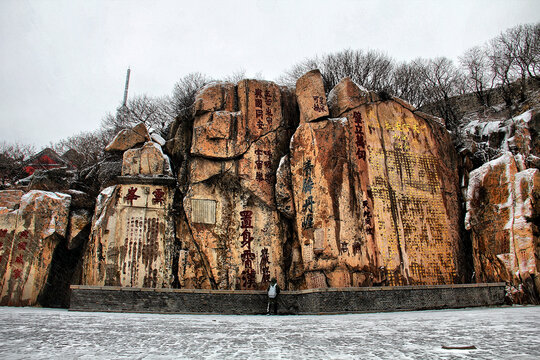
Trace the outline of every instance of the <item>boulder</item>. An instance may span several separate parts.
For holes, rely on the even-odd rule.
[[[0,305],[25,306],[35,305],[38,301],[38,297],[44,290],[49,273],[54,252],[60,241],[66,234],[71,197],[65,194],[34,190],[22,196],[19,209],[12,213],[0,215],[0,234],[2,245],[2,257],[0,261],[1,288]]]
[[[313,121],[330,116],[326,100],[326,96],[322,76],[319,70],[315,69],[305,74],[297,80],[296,87],[296,95],[298,104],[300,111],[300,123]]]
[[[328,106],[331,117],[337,118],[341,116],[346,112],[351,110],[370,101],[369,91],[356,84],[348,77],[341,80],[330,92],[328,96]]]
[[[463,127],[462,131],[467,149],[474,154],[473,159],[477,168],[483,164],[485,158],[492,159],[502,155],[506,152],[510,152],[515,155],[523,155],[525,162],[525,167],[538,167],[540,163],[540,114],[535,107],[517,116],[506,119],[478,118],[469,122]]]
[[[163,152],[161,148],[158,144],[151,142],[146,142],[142,148],[131,149],[124,152],[122,167],[122,176],[135,176],[139,175],[144,176],[157,176],[159,175],[172,176],[172,174],[168,158]]]
[[[193,140],[189,165],[189,179],[183,203],[186,219],[178,222],[179,238],[186,239],[182,243],[179,271],[179,283],[186,287],[207,286],[223,289],[265,289],[271,276],[276,276],[284,287],[285,281],[283,249],[289,225],[284,222],[276,208],[275,196],[276,174],[280,159],[288,152],[289,139],[296,122],[296,109],[293,93],[269,81],[243,80],[238,83],[234,96],[227,95],[225,102],[215,101],[221,106],[208,106],[205,111],[198,111],[194,121]],[[239,228],[241,214],[250,214],[257,228]],[[205,98],[207,90],[214,94],[227,93],[228,86],[222,83],[223,91],[219,93],[216,86],[199,93],[198,97]],[[238,99],[233,108],[227,102]],[[246,231],[243,239],[237,240]]]
[[[294,203],[296,210],[296,230],[300,245],[307,288],[361,286],[377,284],[395,285],[416,284],[446,284],[464,280],[464,271],[459,230],[460,209],[456,154],[447,131],[438,124],[417,116],[398,102],[391,100],[382,101],[370,95],[370,102],[365,103],[365,97],[354,97],[349,94],[362,94],[353,82],[345,81],[333,93],[333,107],[336,113],[343,112],[343,118],[323,120],[301,124],[291,140],[291,153],[290,157]]]
[[[540,279],[538,275],[540,268],[537,253],[539,247],[538,226],[535,221],[540,215],[540,172],[536,169],[519,170],[524,161],[508,152],[502,156],[483,165],[470,173],[466,202],[467,211],[464,225],[470,232],[472,240],[475,277],[478,282],[486,282],[505,281],[528,287],[529,296],[538,297],[540,293]]]
[[[152,141],[158,144],[162,147],[166,144],[166,140],[160,135],[158,133],[153,132],[150,136]]]
[[[194,112],[196,116],[201,115],[207,112],[211,112],[221,110],[232,112],[236,106],[235,101],[235,85],[227,82],[218,82],[216,83],[212,83],[205,86],[201,89],[197,93],[194,105]]]
[[[109,152],[116,151],[124,151],[129,149],[140,143],[142,143],[146,141],[150,141],[150,136],[146,127],[144,123],[140,123],[131,129],[125,129],[120,131],[106,147],[105,150]]]
[[[0,190],[0,208],[13,209],[14,209],[19,206],[20,200],[23,195],[24,195],[24,191],[20,190]]]
[[[191,154],[216,159],[230,159],[238,156],[245,152],[250,145],[242,136],[246,134],[241,130],[239,133],[235,134],[233,129],[241,129],[243,121],[242,114],[237,112],[216,111],[212,113],[207,113],[197,118],[196,124],[193,130],[193,140],[191,150]]]
[[[58,191],[65,191],[70,188],[71,183],[75,181],[76,176],[73,171],[68,171],[67,168],[55,168],[57,169],[43,170],[39,170],[34,173],[29,188],[31,190]]]
[[[222,181],[192,184],[183,201],[187,221],[186,234],[180,235],[185,239],[192,241],[194,245],[185,245],[186,251],[191,247],[199,249],[198,255],[201,259],[200,264],[204,266],[205,275],[209,284],[218,289],[266,289],[272,277],[278,278],[281,286],[285,286],[285,277],[283,273],[283,254],[284,228],[277,211],[270,209],[258,198],[252,195],[232,179],[223,178]],[[183,273],[180,281],[188,284],[194,284],[201,281],[194,278],[196,272],[194,264],[187,263],[181,267],[191,269]]]

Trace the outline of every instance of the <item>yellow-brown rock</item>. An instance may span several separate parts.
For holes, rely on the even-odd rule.
[[[1,245],[0,272],[2,276],[0,285],[1,291],[0,304],[14,306],[26,306],[35,305],[46,284],[49,273],[53,252],[66,233],[71,196],[64,194],[33,190],[22,196],[19,209],[7,214],[0,215],[0,239]]]
[[[193,184],[186,195],[183,203],[192,240],[200,252],[206,274],[212,287],[219,289],[266,289],[272,277],[279,279],[280,285],[285,286],[282,268],[284,231],[278,212],[269,208],[259,199],[251,195],[230,179],[224,179],[219,182]],[[182,281],[191,284],[197,283],[194,270],[183,274]]]
[[[512,282],[516,285],[524,285],[529,295],[540,295],[540,277],[538,276],[540,268],[539,255],[540,243],[538,237],[538,226],[535,222],[540,213],[540,172],[536,169],[518,170],[523,166],[521,156],[515,157],[509,152],[502,156],[483,165],[470,173],[467,195],[467,212],[465,220],[466,229],[471,233],[473,248],[473,256],[476,280],[480,282],[507,281]]]
[[[193,155],[219,159],[230,159],[238,156],[245,152],[250,145],[245,139],[245,132],[242,128],[244,119],[241,113],[235,112],[217,111],[212,113],[205,113],[197,118],[193,132],[193,140],[191,150]]]
[[[163,152],[161,148],[157,143],[151,142],[147,142],[140,148],[131,149],[124,152],[123,156],[122,171],[122,176],[172,176],[168,157]]]
[[[19,205],[21,197],[24,195],[24,191],[20,190],[4,190],[0,191],[0,208],[13,209],[17,206]]]
[[[290,219],[294,219],[296,214],[294,205],[292,188],[291,177],[290,160],[288,155],[281,158],[276,175],[276,184],[275,191],[276,205],[279,211],[285,216]]]
[[[89,234],[88,228],[92,221],[91,213],[87,210],[83,209],[78,209],[70,212],[69,223],[68,229],[66,237],[67,241],[67,248],[70,250],[74,249],[80,246],[87,238]]]
[[[160,185],[127,184],[114,186],[104,189],[98,198],[92,225],[91,237],[84,256],[82,283],[86,285],[162,288],[171,287],[173,283],[174,229],[171,211],[173,192],[169,187]]]
[[[326,102],[326,96],[322,76],[319,70],[315,69],[305,74],[297,80],[296,87],[296,95],[298,104],[300,111],[300,123],[314,121],[329,116],[329,111]]]
[[[201,182],[209,179],[217,175],[222,174],[229,172],[235,172],[233,167],[235,163],[233,160],[223,161],[216,161],[198,157],[193,157],[189,163],[189,177],[191,182],[194,183]]]
[[[366,103],[370,101],[369,92],[356,84],[348,77],[341,80],[330,92],[328,96],[328,106],[330,114],[333,118],[337,118],[341,116],[346,112]]]
[[[284,272],[283,251],[288,225],[283,222],[276,208],[275,197],[276,172],[281,158],[288,150],[289,140],[295,120],[290,109],[295,107],[294,98],[288,89],[283,89],[269,81],[243,80],[238,83],[234,98],[239,99],[232,109],[226,101],[219,107],[208,107],[212,112],[203,112],[195,117],[189,169],[189,182],[183,204],[186,218],[176,223],[181,232],[178,237],[184,239],[179,260],[179,279],[181,286],[190,287],[202,286],[223,289],[262,289],[267,286],[271,276],[276,276],[284,287],[286,276]],[[242,228],[242,214],[249,217],[253,223],[250,227]],[[207,97],[204,89],[197,97]],[[221,93],[213,87],[212,92]]]
[[[206,86],[199,90],[194,105],[195,115],[200,115],[207,112],[211,112],[221,110],[233,112],[235,107],[235,84],[224,82],[219,82],[217,83],[213,83]]]
[[[143,123],[140,123],[131,129],[125,129],[120,131],[110,143],[106,146],[105,151],[124,151],[129,149],[140,143],[142,143],[146,141],[150,141],[150,136],[146,127]]]
[[[392,100],[365,103],[365,98],[359,89],[355,90],[354,83],[345,80],[333,94],[334,111],[346,117],[301,124],[291,140],[291,163],[292,183],[296,212],[296,229],[302,252],[306,287],[339,287],[372,285],[439,284],[461,281],[459,222],[460,217],[456,154],[446,130],[437,124],[417,116],[398,102]]]

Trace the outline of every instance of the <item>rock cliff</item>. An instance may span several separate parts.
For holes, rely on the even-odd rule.
[[[539,118],[534,108],[516,117],[494,121],[471,120],[462,127],[459,155],[443,120],[422,113],[401,99],[368,91],[346,77],[328,92],[317,69],[301,77],[293,90],[268,81],[246,80],[208,84],[197,93],[191,119],[177,119],[165,140],[142,124],[121,131],[106,148],[108,159],[79,175],[62,170],[37,176],[30,191],[0,191],[0,303],[11,305],[56,304],[54,290],[74,284],[129,287],[264,290],[275,276],[283,289],[467,283],[473,281],[506,281],[514,286],[523,301],[537,301],[540,294],[538,220],[540,215]]]

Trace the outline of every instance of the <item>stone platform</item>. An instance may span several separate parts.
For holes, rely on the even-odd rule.
[[[505,283],[413,286],[314,289],[298,291],[282,291],[279,300],[279,314],[329,314],[419,310],[457,308],[504,305]],[[195,289],[162,289],[88,286],[72,285],[70,310],[80,311],[128,312],[151,313],[175,313],[232,314],[265,314],[267,304],[266,291],[199,290]]]

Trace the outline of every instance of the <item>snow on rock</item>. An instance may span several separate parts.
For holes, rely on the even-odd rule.
[[[538,226],[534,221],[540,214],[540,173],[538,169],[527,169],[520,171],[523,165],[521,157],[506,151],[502,156],[487,163],[471,172],[466,197],[466,207],[465,228],[470,231],[472,239],[474,267],[477,281],[481,282],[504,281],[512,281],[517,285],[522,284],[530,295],[540,294],[540,263],[536,256],[536,250],[540,245],[538,237]]]
[[[148,176],[161,175],[172,176],[172,174],[168,157],[164,154],[160,145],[154,142],[149,141],[144,144],[142,148],[136,148],[125,151],[123,155],[122,172],[122,176],[135,176],[139,175]]]
[[[538,109],[531,109],[517,116],[504,120],[481,121],[477,119],[471,121],[463,127],[462,131],[472,153],[483,158],[492,159],[508,151],[515,155],[522,154],[526,161],[526,167],[532,167],[540,165],[538,158],[540,151],[540,146],[537,138],[540,131],[540,123],[538,120],[534,121],[538,112]]]
[[[153,132],[155,133],[151,133],[150,137],[152,138],[150,139],[161,146],[164,146],[166,142],[166,140],[161,136],[157,133]]]
[[[111,142],[106,146],[105,151],[123,151],[127,150],[140,143],[150,140],[150,136],[146,127],[144,123],[140,123],[131,129],[125,129],[119,132]]]
[[[66,234],[71,197],[70,195],[37,190],[33,190],[21,197],[19,210],[4,214],[0,214],[0,285],[1,291],[0,304],[20,306],[36,304],[40,293],[44,290],[51,266],[53,253],[60,241]]]

